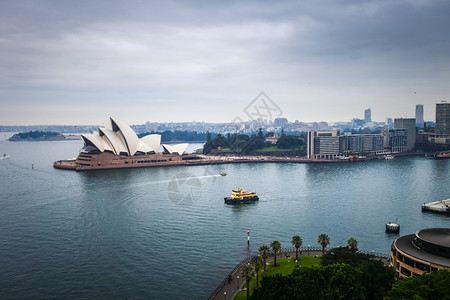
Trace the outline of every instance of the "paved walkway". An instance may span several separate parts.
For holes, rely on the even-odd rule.
[[[209,299],[220,299],[229,300],[234,298],[238,291],[240,291],[242,287],[245,282],[245,279],[241,278],[241,270],[244,265],[245,264],[241,264],[231,275],[231,281],[228,280],[218,291],[215,295],[211,295],[213,296]],[[321,256],[323,251],[315,249],[313,250],[305,250],[299,251],[299,256],[315,256],[313,255]],[[292,258],[292,256],[295,260],[296,250],[286,250],[286,254]],[[282,252],[277,253],[277,259],[285,258],[285,250],[280,251]],[[267,262],[274,261],[274,256],[270,255],[266,261]],[[383,258],[378,258],[387,266],[388,264],[387,259]]]

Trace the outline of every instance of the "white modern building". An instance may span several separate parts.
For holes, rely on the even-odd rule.
[[[131,168],[159,166],[184,165],[186,161],[199,159],[194,155],[183,155],[188,145],[187,143],[173,145],[161,144],[161,136],[156,134],[152,134],[139,138],[129,125],[111,117],[109,121],[104,127],[99,127],[97,132],[82,135],[81,138],[84,142],[84,146],[76,159],[61,160],[54,162],[53,166],[59,169],[63,169],[81,171],[105,169]]]
[[[139,139],[135,132],[126,124],[116,119],[110,118],[110,122],[104,125],[106,127],[99,127],[97,132],[92,133],[94,134],[83,134],[81,137],[84,143],[83,151],[87,153],[101,153],[105,152],[117,155],[123,155],[130,156],[152,154],[156,154],[160,152],[161,145],[163,149],[166,153],[182,155],[185,151],[188,145],[187,143],[173,145],[161,144],[161,136],[157,134],[150,134]]]

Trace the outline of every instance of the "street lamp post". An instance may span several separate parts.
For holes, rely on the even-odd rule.
[[[239,291],[239,274],[237,277],[237,291]]]
[[[310,245],[308,245],[308,257],[310,253]]]
[[[227,294],[225,290],[224,295],[224,299],[226,300],[226,294]]]

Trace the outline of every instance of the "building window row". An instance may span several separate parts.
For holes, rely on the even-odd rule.
[[[159,159],[157,160],[140,160],[135,162],[138,163],[147,163],[160,162],[164,162],[168,160],[164,159]]]

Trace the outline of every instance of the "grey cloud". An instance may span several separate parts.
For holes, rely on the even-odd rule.
[[[177,101],[189,101],[191,107],[196,110],[212,99],[233,99],[230,104],[237,105],[238,100],[263,90],[269,93],[273,90],[286,98],[285,105],[292,105],[292,112],[303,104],[294,102],[301,94],[303,100],[312,99],[326,103],[338,92],[337,98],[354,103],[364,90],[373,92],[379,89],[394,91],[399,87],[416,86],[432,86],[436,95],[449,95],[444,83],[448,80],[450,41],[448,30],[450,26],[450,4],[446,1],[406,0],[392,1],[151,1],[3,1],[0,5],[0,103],[12,100],[24,103],[74,104],[87,105],[93,100],[117,104],[126,99],[133,99],[133,103],[141,105],[153,98],[158,105],[176,106]]]

